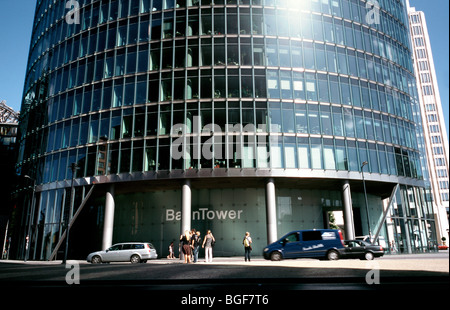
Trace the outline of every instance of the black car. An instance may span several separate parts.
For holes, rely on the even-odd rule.
[[[378,245],[371,244],[367,242],[359,240],[345,240],[344,243],[345,247],[341,251],[341,258],[358,258],[368,260],[372,260],[376,257],[380,257],[384,255],[384,251],[382,247]]]

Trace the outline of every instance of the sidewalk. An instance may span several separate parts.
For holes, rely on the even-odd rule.
[[[367,261],[355,259],[342,259],[335,261],[326,261],[304,258],[300,259],[284,260],[276,262],[264,259],[258,255],[249,262],[245,262],[243,256],[233,257],[219,257],[213,258],[213,262],[207,264],[202,257],[199,262],[188,265],[200,265],[255,266],[280,267],[301,268],[339,268],[362,269],[371,269],[375,267],[386,270],[419,270],[428,271],[449,272],[449,251],[440,251],[436,253],[410,254],[386,255],[371,261]],[[62,265],[62,260],[48,261],[29,261],[25,262],[21,260],[0,260],[0,264],[18,264],[34,266],[51,266]],[[147,261],[146,265],[184,265],[184,260],[161,258]],[[84,260],[74,260],[80,265],[92,265]],[[132,264],[125,262],[118,262],[110,264]],[[69,265],[72,260],[68,260]]]
[[[34,261],[30,260],[26,262],[22,260],[0,260],[0,264],[12,264],[35,265],[62,265],[62,260],[44,261]],[[214,258],[212,263],[206,263],[203,258],[199,260],[196,264],[226,264],[245,263],[243,255],[242,257],[220,257]],[[148,264],[184,264],[184,260],[178,258],[174,259],[161,258],[152,260],[147,261]],[[86,264],[92,264],[84,260],[72,260],[68,259],[67,262],[76,261],[79,265]],[[264,261],[269,262],[260,257],[256,257],[258,258],[252,259],[252,262],[257,262],[255,261],[264,262]],[[117,262],[113,264],[127,264],[127,262]]]

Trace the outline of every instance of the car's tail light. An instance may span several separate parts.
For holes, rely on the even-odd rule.
[[[341,231],[339,229],[339,234],[342,245],[345,246],[344,243],[344,241],[343,236]]]
[[[151,254],[151,249],[149,245],[147,244],[145,244],[146,248],[148,249],[150,254]]]

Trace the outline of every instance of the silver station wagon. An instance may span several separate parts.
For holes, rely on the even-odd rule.
[[[98,263],[111,262],[130,262],[134,264],[137,263],[144,263],[150,259],[156,259],[158,256],[156,250],[152,244],[147,242],[130,242],[128,243],[119,243],[112,246],[106,250],[102,251],[94,252],[88,255],[87,261],[94,264]]]

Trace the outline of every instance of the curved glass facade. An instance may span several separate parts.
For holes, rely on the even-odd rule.
[[[367,24],[368,9],[364,1],[238,1],[216,1],[214,5],[197,1],[118,1],[80,1],[80,24],[69,24],[65,21],[70,13],[63,1],[42,1],[38,8],[27,75],[25,102],[41,113],[28,122],[27,131],[22,131],[21,166],[31,161],[38,164],[38,183],[49,183],[72,178],[68,163],[77,162],[82,166],[78,176],[88,177],[98,175],[193,168],[235,167],[252,168],[297,168],[359,171],[362,162],[369,161],[369,172],[403,176],[421,179],[420,159],[415,134],[413,91],[415,83],[407,34],[407,24],[399,1],[383,1],[390,11],[380,10],[380,23]],[[226,124],[254,124],[255,132],[245,132],[246,136],[274,133],[281,135],[271,147],[271,156],[259,158],[257,145],[252,138],[238,146],[230,144],[215,147],[230,154],[242,146],[244,154],[252,154],[252,160],[237,160],[216,152],[211,160],[188,155],[179,160],[170,160],[172,140],[169,131],[177,124],[187,124],[189,136],[200,135],[207,124],[216,124],[226,136]],[[193,128],[195,118],[199,120],[196,133]]]
[[[421,186],[423,178],[416,128],[417,106],[405,3],[397,0],[381,0],[379,9],[366,1],[334,0],[233,0],[104,0],[62,1],[40,0],[37,5],[22,110],[18,172],[34,176],[41,192],[64,190],[72,176],[69,164],[78,163],[77,179],[84,179],[116,176],[130,180],[170,178],[174,173],[180,178],[185,178],[178,171],[189,171],[190,175],[214,177],[214,170],[237,171],[236,176],[258,176],[259,171],[270,171],[267,175],[302,177],[321,171],[321,177],[360,180],[362,163],[367,162],[366,177],[374,181],[402,182],[410,186]],[[182,141],[181,156],[173,156]]]

